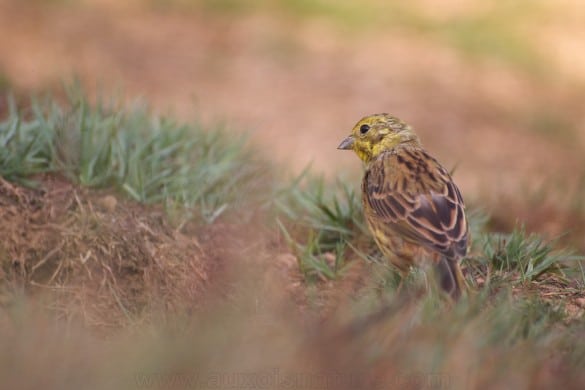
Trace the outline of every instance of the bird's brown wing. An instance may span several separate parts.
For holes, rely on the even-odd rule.
[[[363,181],[366,206],[376,215],[376,221],[389,227],[409,241],[439,252],[448,257],[463,257],[467,251],[468,229],[462,196],[446,170],[422,149],[414,149],[385,154],[372,162],[368,168]]]

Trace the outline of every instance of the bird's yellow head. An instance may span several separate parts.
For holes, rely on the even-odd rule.
[[[349,150],[353,150],[361,160],[367,163],[382,153],[391,150],[397,146],[403,144],[410,144],[419,145],[418,137],[414,133],[409,125],[397,118],[388,114],[383,113],[371,115],[363,118],[353,128],[350,135],[341,142],[337,149]]]

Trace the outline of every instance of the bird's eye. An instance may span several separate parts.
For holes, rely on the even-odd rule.
[[[369,132],[370,126],[366,124],[362,124],[364,125],[361,125],[360,129],[360,133],[363,134],[365,134],[368,130]]]

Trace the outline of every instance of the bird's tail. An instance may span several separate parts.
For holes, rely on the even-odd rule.
[[[462,291],[466,286],[464,278],[458,260],[452,259],[442,256],[437,266],[440,286],[447,293],[456,301],[461,295]]]

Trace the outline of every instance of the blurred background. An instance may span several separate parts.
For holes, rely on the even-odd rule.
[[[311,162],[314,170],[331,177],[342,176],[358,182],[362,170],[356,156],[335,149],[359,118],[375,112],[389,112],[414,125],[426,146],[448,169],[455,169],[455,178],[469,203],[484,208],[493,215],[493,228],[510,229],[519,219],[531,229],[554,236],[567,232],[571,243],[585,250],[585,156],[585,3],[577,0],[542,1],[538,0],[446,0],[439,2],[428,0],[395,1],[381,0],[78,0],[0,0],[0,92],[12,91],[18,96],[47,91],[60,92],[62,83],[77,78],[90,94],[122,95],[129,99],[144,98],[156,112],[173,114],[183,120],[224,121],[232,131],[247,131],[269,158],[282,166],[283,172],[298,172]]]

